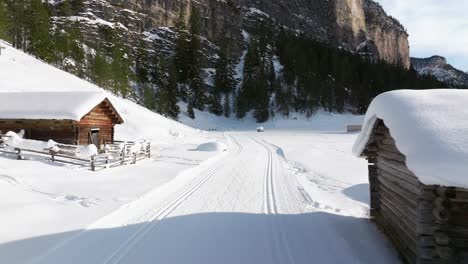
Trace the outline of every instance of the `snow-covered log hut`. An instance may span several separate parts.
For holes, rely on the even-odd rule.
[[[370,203],[371,217],[391,240],[406,263],[468,263],[468,106],[468,90],[449,90],[407,91],[403,90],[382,94],[373,101],[366,115],[363,130],[353,148],[355,155],[367,158],[369,175],[371,199]]]
[[[6,132],[11,131],[19,132],[24,129],[24,138],[47,141],[51,139],[59,143],[78,145],[82,145],[95,144],[98,148],[105,142],[113,143],[114,139],[114,125],[123,123],[123,119],[104,93],[96,92],[13,92],[9,93],[0,93],[0,131]]]

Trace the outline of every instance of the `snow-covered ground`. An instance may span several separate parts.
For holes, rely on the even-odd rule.
[[[100,218],[149,192],[168,183],[183,171],[196,166],[222,151],[193,151],[201,144],[218,141],[215,136],[167,119],[148,110],[132,102],[108,94],[112,102],[124,118],[125,124],[116,126],[116,140],[151,139],[153,157],[134,166],[128,166],[96,172],[92,172],[83,168],[51,163],[39,158],[27,156],[28,160],[18,161],[13,157],[0,156],[0,209],[2,213],[0,219],[0,244],[38,236],[83,229]],[[72,75],[47,65],[1,42],[3,49],[0,58],[0,92],[38,92],[61,91],[105,91]],[[0,263],[22,263],[22,258],[6,257],[11,254],[22,254],[25,259],[62,240],[58,238],[43,242],[25,252],[25,248],[10,250],[0,249]],[[47,101],[52,98],[42,98]]]
[[[198,119],[194,122],[183,115],[182,120],[188,126],[168,120],[129,101],[111,96],[112,101],[127,121],[116,129],[116,139],[150,138],[153,142],[153,158],[134,165],[94,172],[75,167],[54,164],[38,159],[19,161],[0,155],[0,263],[94,264],[113,263],[279,263],[399,263],[395,253],[385,238],[367,218],[368,194],[366,162],[353,156],[350,150],[358,134],[345,134],[345,124],[362,123],[363,117],[319,113],[310,121],[298,115],[287,121],[278,117],[266,124],[264,133],[255,132],[256,125],[250,117],[241,122],[231,119],[220,118],[197,112]],[[60,89],[99,89],[72,76],[50,68],[42,63],[8,47],[0,57],[0,86],[2,91],[36,91]],[[39,82],[25,81],[26,86],[16,85],[22,78],[29,71]],[[197,129],[217,129],[217,132],[204,132]],[[40,88],[34,84],[50,82]],[[47,78],[42,74],[54,74]]]

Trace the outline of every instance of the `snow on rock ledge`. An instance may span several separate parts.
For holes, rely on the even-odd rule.
[[[383,120],[396,142],[397,148],[407,157],[407,166],[419,179],[423,184],[462,187],[468,188],[468,90],[445,90],[426,90],[418,91],[403,90],[388,92],[380,95],[374,99],[369,108],[366,115],[363,129],[353,148],[353,153],[361,157],[371,135],[375,122],[379,119]]]

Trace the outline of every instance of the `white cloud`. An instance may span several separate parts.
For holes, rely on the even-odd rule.
[[[411,56],[416,57],[426,57],[434,55],[439,55],[447,57],[448,61],[455,66],[465,71],[468,71],[468,1],[462,0],[375,0],[380,3],[388,13],[396,18],[407,28],[410,35]]]

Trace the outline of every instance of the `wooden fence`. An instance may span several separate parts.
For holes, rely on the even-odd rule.
[[[8,146],[4,144],[5,135],[0,135],[0,153],[15,155],[18,160],[23,160],[25,154],[40,156],[45,158],[50,161],[64,163],[86,167],[88,167],[93,171],[113,167],[121,166],[129,164],[134,164],[138,161],[151,157],[151,143],[149,140],[141,141],[116,141],[112,144],[104,144],[104,147],[99,154],[90,156],[88,160],[79,156],[79,146],[73,145],[57,144],[58,152],[56,148],[45,149],[41,151],[19,148],[13,148],[9,150],[4,148]]]

